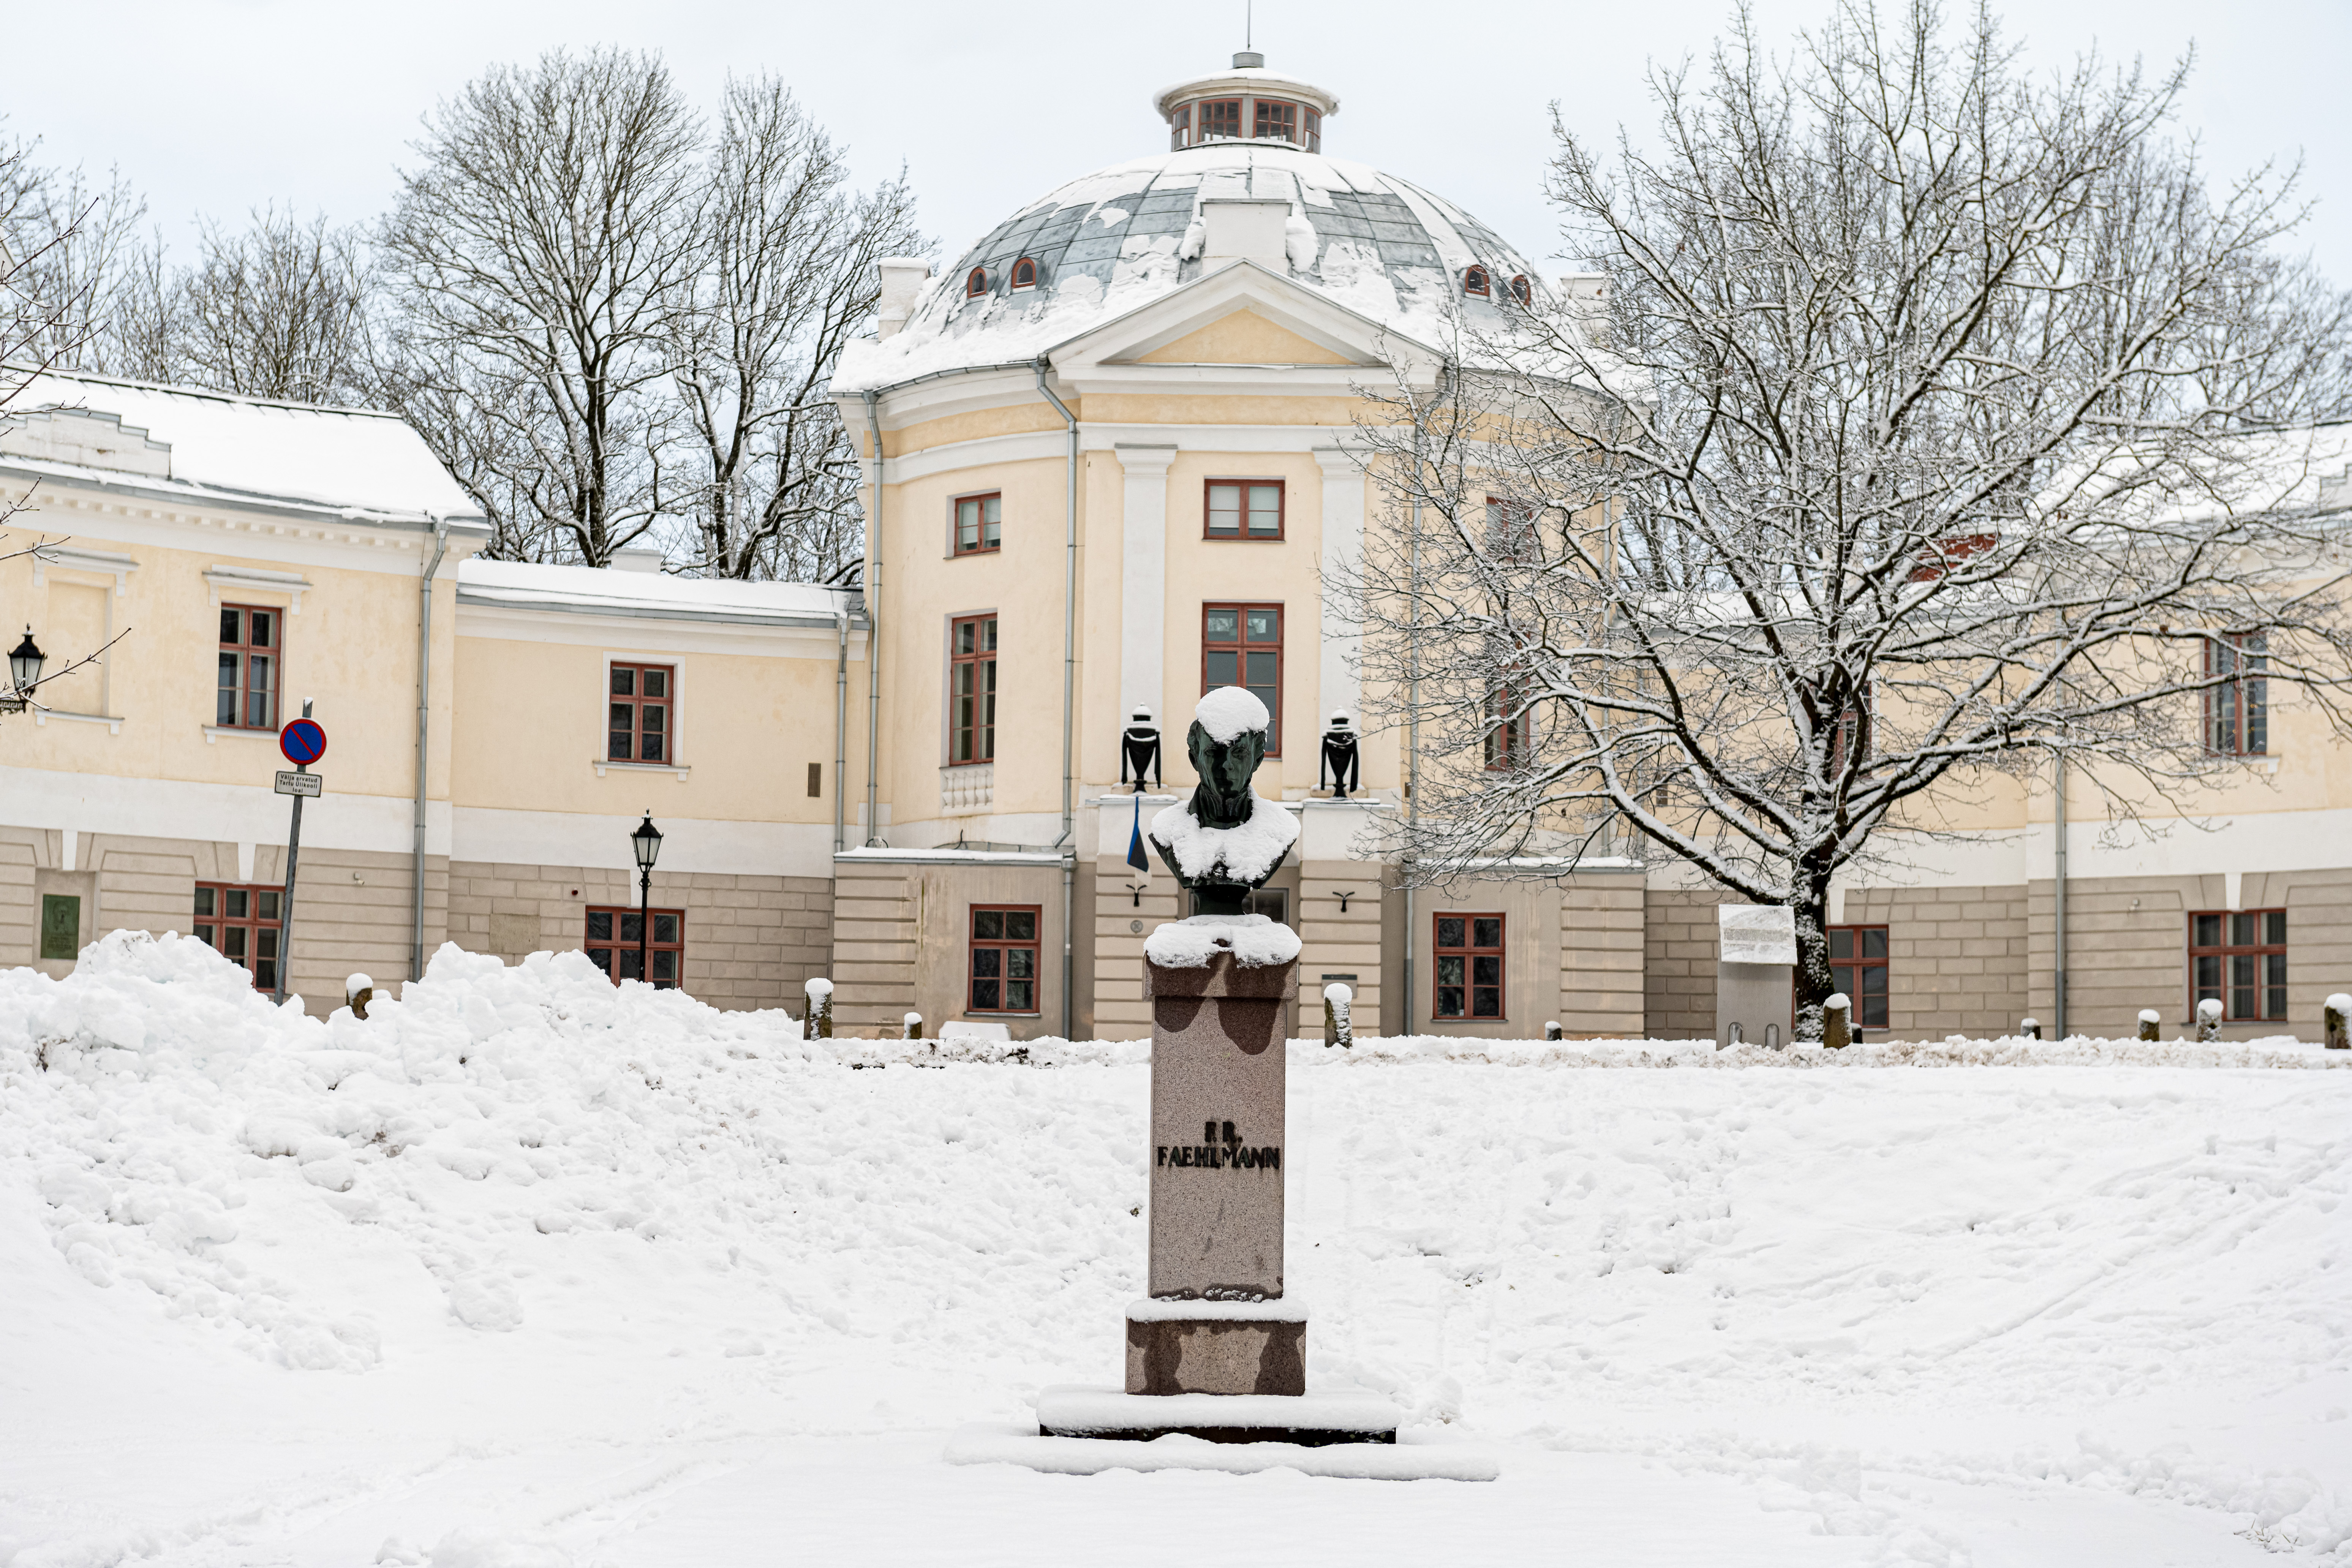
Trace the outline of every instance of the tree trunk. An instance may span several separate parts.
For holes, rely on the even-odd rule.
[[[1830,964],[1827,936],[1829,877],[1825,873],[1804,878],[1793,900],[1799,961],[1792,977],[1794,996],[1793,1039],[1819,1042],[1823,1037],[1823,1003],[1835,990]]]

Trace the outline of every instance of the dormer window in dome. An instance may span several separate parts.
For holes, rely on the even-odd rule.
[[[1034,258],[1024,256],[1015,261],[1011,271],[1011,288],[1016,291],[1033,289],[1037,281],[1037,268]]]
[[[968,273],[965,284],[965,292],[968,299],[982,297],[988,292],[989,279],[985,267],[975,267]]]
[[[1171,151],[1234,141],[1286,144],[1319,153],[1324,118],[1338,111],[1338,101],[1319,87],[1265,69],[1262,55],[1246,50],[1234,56],[1232,70],[1181,84],[1160,93],[1155,103],[1169,127]]]
[[[1510,281],[1509,289],[1512,298],[1523,308],[1532,307],[1532,291],[1530,279],[1523,274],[1514,276]]]
[[[1473,265],[1465,269],[1463,276],[1463,290],[1465,296],[1483,298],[1491,297],[1491,289],[1488,272],[1483,266]]]

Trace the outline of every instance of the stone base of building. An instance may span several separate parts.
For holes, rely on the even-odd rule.
[[[1280,1443],[1303,1447],[1395,1443],[1402,1415],[1395,1406],[1375,1396],[1360,1394],[1281,1395],[1181,1394],[1168,1395],[1145,1395],[1078,1386],[1048,1387],[1038,1398],[1038,1426],[1044,1436],[1145,1443],[1172,1434],[1216,1443]]]

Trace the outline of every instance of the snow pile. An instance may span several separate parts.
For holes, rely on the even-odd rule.
[[[1298,824],[1292,812],[1254,793],[1251,820],[1233,827],[1212,827],[1202,825],[1194,815],[1189,798],[1156,813],[1150,834],[1153,843],[1170,855],[1187,882],[1204,878],[1255,886],[1272,875],[1298,837]]]
[[[777,1538],[887,1543],[860,1561],[943,1561],[971,1542],[977,1520],[1100,1518],[1064,1555],[1107,1562],[1133,1542],[1135,1522],[1218,1510],[1346,1542],[1362,1509],[1421,1543],[1442,1500],[1298,1486],[1071,1492],[936,1464],[944,1432],[966,1421],[1013,1420],[1044,1386],[1118,1380],[1127,1310],[1145,1283],[1149,1078],[1144,1043],[803,1041],[783,1014],[721,1015],[674,992],[613,986],[576,952],[512,965],[446,947],[404,999],[321,1021],[274,1007],[204,943],[119,933],[92,948],[70,980],[0,973],[0,1563],[737,1563],[772,1558]],[[2225,1562],[2252,1546],[2352,1561],[2352,1084],[2343,1054],[2293,1043],[1977,1040],[1773,1051],[1685,1042],[1360,1038],[1353,1052],[1290,1044],[1286,1297],[1312,1311],[1307,1376],[1391,1400],[1424,1433],[1508,1447],[1486,1510],[1523,1510],[1507,1542],[1457,1517],[1459,1557],[1511,1562],[1562,1527],[1549,1498],[1597,1508],[1621,1485],[1646,1500],[1608,1561],[1655,1555],[1659,1519],[1696,1509],[1721,1531],[1664,1542],[1720,1562]]]
[[[1266,731],[1272,718],[1262,701],[1247,689],[1237,686],[1223,686],[1206,692],[1196,707],[1194,717],[1214,742],[1226,745],[1244,733]]]
[[[1211,964],[1218,952],[1231,952],[1238,967],[1248,968],[1280,965],[1295,960],[1301,950],[1301,939],[1293,929],[1263,915],[1198,916],[1158,925],[1145,942],[1145,954],[1152,963],[1164,968],[1204,968]]]

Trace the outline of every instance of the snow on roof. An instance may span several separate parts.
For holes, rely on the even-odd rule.
[[[460,603],[566,613],[592,613],[669,618],[770,621],[782,626],[834,622],[843,610],[855,610],[858,596],[854,590],[805,584],[688,577],[621,569],[469,559],[457,567]]]
[[[478,519],[480,511],[410,426],[392,414],[253,398],[196,388],[162,385],[77,373],[52,371],[32,376],[0,413],[0,462],[75,479],[234,500],[260,500],[394,519]],[[83,424],[98,431],[119,426],[130,447],[121,451],[79,437]]]
[[[1460,207],[1416,185],[1376,170],[1286,145],[1222,142],[1132,161],[1089,174],[1050,192],[1002,223],[924,288],[902,331],[886,339],[856,341],[845,351],[832,385],[835,394],[876,389],[935,373],[1020,363],[1196,279],[1221,263],[1180,258],[1185,234],[1203,199],[1283,199],[1310,226],[1311,262],[1289,267],[1289,278],[1387,329],[1430,345],[1446,342],[1457,326],[1493,332],[1507,324],[1501,302],[1514,278],[1525,276],[1538,301],[1552,294],[1526,258]],[[1488,268],[1493,292],[1484,299],[1461,294],[1462,271],[1475,262]],[[1039,268],[1036,287],[1015,293],[1009,289],[1012,264],[1025,256]],[[989,291],[967,299],[965,279],[975,266],[989,269]]]

